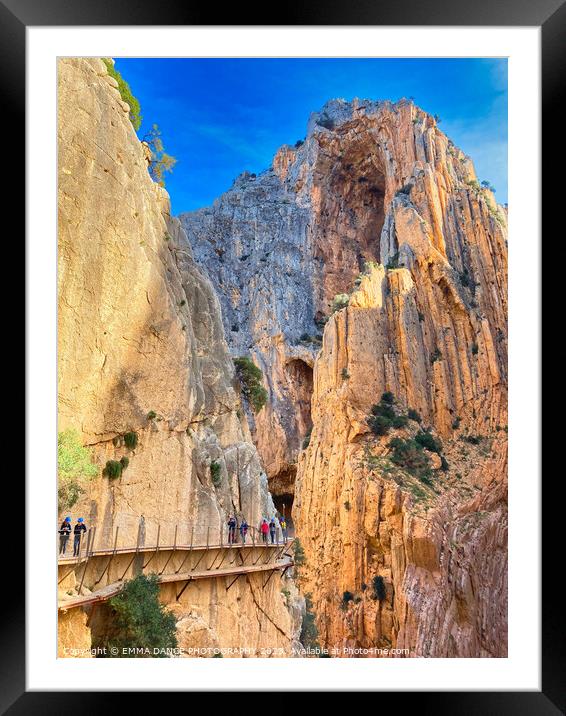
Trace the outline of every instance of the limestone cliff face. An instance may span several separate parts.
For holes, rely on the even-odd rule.
[[[393,647],[407,650],[410,656],[505,656],[507,645],[507,561],[506,218],[489,193],[477,189],[472,167],[426,117],[416,114],[410,103],[384,109],[372,130],[372,119],[349,120],[326,143],[337,155],[346,140],[361,144],[364,132],[382,139],[365,147],[385,176],[385,215],[376,265],[371,265],[358,280],[347,307],[334,314],[325,328],[323,345],[315,363],[312,407],[313,431],[308,451],[301,456],[294,511],[297,530],[306,550],[303,589],[311,591],[323,642],[332,647]],[[391,461],[390,437],[412,438],[419,428],[416,421],[384,438],[372,435],[365,421],[385,390],[395,394],[399,407],[418,410],[423,424],[441,437],[448,470],[435,469],[431,484],[425,484]],[[387,594],[378,599],[371,585],[380,576]]]
[[[266,479],[242,412],[239,394],[234,388],[234,370],[224,337],[220,304],[209,280],[197,269],[180,223],[170,215],[168,194],[150,179],[144,152],[128,118],[128,110],[101,59],[63,59],[59,64],[58,126],[59,202],[58,330],[59,431],[74,427],[93,451],[101,471],[107,460],[128,456],[130,464],[119,479],[111,480],[101,475],[93,480],[74,512],[83,514],[88,524],[97,526],[96,546],[110,546],[118,526],[120,544],[136,544],[140,517],[144,515],[144,542],[154,545],[159,527],[162,542],[172,544],[176,525],[178,542],[203,541],[209,528],[215,540],[229,513],[240,513],[255,525],[263,514],[275,514]],[[222,596],[224,614],[248,615],[246,635],[251,646],[267,637],[288,650],[292,626],[290,614],[277,597],[279,578],[268,588],[274,591],[272,618],[282,629],[260,635],[254,594],[245,587]],[[228,642],[237,637],[223,632],[223,624],[209,604],[203,605],[199,596],[192,611],[217,641]],[[127,432],[136,432],[139,441],[134,450],[127,450],[122,437]],[[210,462],[219,462],[221,484],[212,485]]]
[[[350,306],[333,315],[325,330],[323,347],[315,365],[312,436],[309,447],[300,457],[294,508],[296,530],[307,555],[301,585],[304,592],[311,592],[323,643],[338,650],[375,647],[408,649],[409,656],[506,656],[507,635],[507,449],[505,389],[489,371],[489,362],[477,354],[478,364],[470,368],[470,383],[461,378],[462,397],[452,403],[454,380],[468,364],[470,342],[457,343],[456,350],[431,364],[420,324],[435,320],[427,313],[423,322],[416,318],[417,275],[406,269],[387,271],[380,267],[371,270],[350,300]],[[404,410],[417,404],[427,419],[422,422],[442,438],[447,473],[436,463],[431,484],[425,484],[391,460],[390,438],[411,438],[421,429],[416,421],[379,439],[369,431],[366,419],[384,391],[393,391]],[[383,581],[387,596],[377,600],[372,585],[379,576]],[[434,307],[446,322],[456,318],[447,304]],[[353,600],[344,602],[344,594],[350,592]],[[438,375],[436,363],[445,363]],[[445,417],[454,415],[450,426]]]
[[[256,177],[246,172],[211,207],[180,216],[198,262],[212,279],[221,301],[229,346],[234,355],[251,353],[264,372],[270,396],[269,406],[255,417],[254,437],[275,492],[292,491],[298,453],[313,420],[302,392],[310,389],[313,364],[334,295],[351,291],[367,260],[386,264],[392,260],[424,275],[434,270],[438,275],[407,291],[419,291],[419,304],[430,303],[430,319],[419,328],[427,352],[420,355],[420,383],[433,373],[424,368],[433,349],[454,353],[457,340],[469,342],[477,335],[483,358],[495,373],[494,381],[504,378],[506,295],[505,238],[506,216],[491,194],[467,183],[476,181],[472,162],[439,130],[434,120],[409,102],[398,103],[361,101],[350,103],[334,100],[310,118],[306,140],[296,148],[284,147],[278,152],[270,169]],[[454,376],[445,371],[447,362],[437,364],[434,381],[450,384],[445,398],[433,398],[430,388],[419,396],[419,406],[428,417],[439,408],[444,429],[451,423],[450,411],[472,396],[463,396],[464,383],[488,380],[480,369],[474,379],[471,361],[465,360]],[[457,307],[451,320],[439,307],[451,301]],[[394,370],[384,356],[382,371]],[[435,264],[429,266],[428,255],[434,255]],[[389,350],[397,349],[386,337]]]
[[[196,259],[210,277],[221,300],[224,325],[230,348],[234,356],[251,354],[264,373],[269,393],[268,403],[255,417],[249,416],[254,427],[254,438],[275,492],[292,492],[296,459],[299,446],[310,427],[310,391],[304,397],[302,384],[311,380],[316,346],[299,340],[304,333],[314,334],[318,330],[313,322],[315,311],[311,282],[315,272],[314,260],[309,249],[309,207],[302,205],[293,185],[282,180],[273,168],[259,177],[245,173],[237,179],[232,190],[217,200],[212,208],[180,216],[181,222],[188,235]]]
[[[270,169],[257,177],[245,173],[212,207],[180,216],[197,260],[212,278],[221,301],[230,350],[236,354],[251,353],[264,372],[271,403],[255,417],[254,437],[275,492],[292,492],[296,470],[294,519],[307,559],[302,571],[302,591],[311,592],[322,642],[329,646],[398,646],[417,656],[500,656],[506,653],[506,559],[507,285],[506,212],[477,181],[472,163],[439,129],[434,119],[409,102],[334,101],[312,116],[304,143],[279,150]],[[368,429],[367,416],[384,391],[392,391],[400,409],[412,408],[441,441],[448,471],[436,469],[430,486],[391,463],[390,437],[411,438],[420,427],[414,422],[382,439]],[[374,600],[371,585],[375,577],[382,577],[387,597]],[[329,317],[331,300],[343,293],[349,305]],[[311,445],[301,453],[301,441],[312,425]],[[351,592],[354,598],[342,605],[343,592]]]

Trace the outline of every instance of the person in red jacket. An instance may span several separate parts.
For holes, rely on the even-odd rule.
[[[268,539],[269,527],[267,520],[264,518],[262,521],[260,528],[261,533],[263,542],[266,544],[268,543]]]

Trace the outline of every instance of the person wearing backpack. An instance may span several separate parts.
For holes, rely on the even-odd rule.
[[[246,538],[248,530],[248,524],[244,518],[240,524],[240,528],[239,529],[242,542],[244,545],[246,542]]]
[[[74,535],[73,552],[73,556],[79,556],[80,550],[80,544],[82,533],[86,531],[86,526],[82,517],[79,517],[74,527]]]
[[[271,538],[271,544],[275,544],[276,532],[276,525],[275,520],[276,519],[272,518],[269,525],[269,529]]]
[[[68,515],[64,520],[59,530],[59,554],[65,555],[67,543],[71,532],[71,519]]]

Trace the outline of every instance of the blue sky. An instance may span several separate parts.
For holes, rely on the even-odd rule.
[[[421,108],[441,118],[441,129],[473,159],[479,179],[490,181],[496,189],[496,198],[501,203],[507,202],[507,61],[503,59],[435,59],[359,58],[237,59],[168,59],[116,58],[116,65],[140,101],[144,120],[139,136],[155,123],[159,125],[166,150],[179,160],[175,170],[166,180],[174,214],[208,205],[220,194],[228,189],[236,176],[245,170],[258,173],[267,168],[279,146],[304,138],[309,115],[331,98],[397,99],[411,96]]]

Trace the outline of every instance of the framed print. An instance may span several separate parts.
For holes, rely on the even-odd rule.
[[[78,704],[85,692],[102,709],[106,691],[373,690],[382,698],[434,698],[435,713],[559,713],[563,707],[554,589],[541,590],[542,525],[558,524],[542,501],[540,414],[540,91],[546,131],[556,119],[555,98],[560,87],[564,9],[556,2],[530,9],[452,6],[439,22],[439,7],[411,9],[411,26],[400,23],[408,8],[361,8],[293,17],[293,25],[245,25],[246,14],[214,26],[192,11],[136,5],[136,26],[116,8],[2,3],[7,106],[18,117],[26,104],[26,257],[27,355],[26,600],[4,625],[5,707],[11,714]]]

